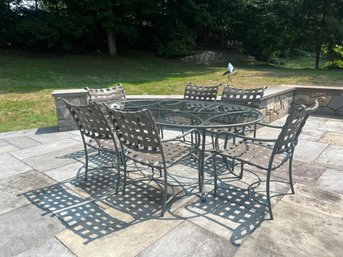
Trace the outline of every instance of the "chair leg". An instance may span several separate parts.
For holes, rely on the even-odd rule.
[[[181,128],[181,133],[184,134],[184,128]],[[185,142],[186,141],[184,136],[183,138],[183,142]]]
[[[270,217],[271,220],[273,220],[273,216],[271,203],[270,194],[270,181],[271,171],[269,168],[267,172],[266,189],[266,193],[267,201]]]
[[[242,179],[243,175],[244,166],[244,162],[242,160],[241,165],[241,169],[240,173],[238,177],[240,179]],[[234,167],[234,164],[233,165]]]
[[[215,133],[211,132],[211,137],[213,150],[215,147],[215,139],[214,134]]]
[[[254,124],[254,130],[253,137],[256,138],[257,124]]]
[[[201,175],[200,170],[200,161],[198,161],[198,170],[197,168],[198,172],[198,181],[199,191],[201,194],[202,190]]]
[[[87,147],[88,146],[84,145],[85,157],[85,163],[86,161],[85,168],[85,180],[86,182],[88,178],[87,173],[88,175],[88,165],[89,159]]]
[[[216,155],[214,155],[213,158],[213,163],[214,175],[213,173],[214,177],[214,197],[218,196],[217,195],[217,182],[218,184],[217,179],[217,173],[216,164],[216,160],[215,162]]]
[[[293,158],[293,154],[292,154],[289,160],[289,181],[291,189],[292,194],[295,194],[294,186],[293,186],[292,171],[292,166]]]
[[[228,148],[227,147],[229,136],[228,134],[225,135],[224,144],[224,149]]]
[[[120,160],[120,164],[123,165],[125,160],[125,156],[121,153],[123,152],[119,152],[119,156],[118,154],[119,158],[118,163]]]
[[[126,187],[127,177],[127,167],[125,159],[124,160],[124,164],[123,162],[124,170],[124,176],[123,181],[124,179],[123,184],[123,194],[125,194]]]
[[[162,210],[161,217],[163,217],[166,210],[167,194],[167,171],[165,167],[164,168],[164,189],[162,191]]]
[[[120,158],[118,153],[117,156],[117,178],[116,189],[115,194],[117,195],[119,190],[120,182]]]
[[[162,140],[164,137],[163,126],[160,126],[160,131]]]
[[[117,156],[116,158],[114,154],[113,153],[112,157],[111,168],[114,168],[114,159],[118,160]]]
[[[231,166],[230,164],[229,166],[228,159],[227,157],[223,157],[223,160],[226,166],[230,173],[231,173],[235,176],[236,176],[240,179],[244,178],[243,177],[244,164],[245,163],[241,162],[241,170],[239,175],[238,176],[234,173],[235,163],[236,162],[235,158],[232,158],[231,162]]]

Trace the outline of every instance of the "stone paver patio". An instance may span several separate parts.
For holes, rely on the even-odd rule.
[[[130,179],[135,181],[129,184],[125,196],[121,193],[115,195],[116,172],[109,168],[95,168],[111,164],[111,157],[106,155],[95,155],[91,160],[95,170],[91,171],[88,182],[83,181],[84,165],[83,147],[78,131],[66,132],[56,132],[55,128],[27,130],[0,134],[0,256],[55,256],[63,257],[78,256],[82,257],[97,256],[138,256],[142,257],[165,256],[342,256],[343,250],[343,120],[325,117],[310,117],[304,129],[295,152],[294,175],[296,195],[288,194],[289,188],[285,183],[272,182],[274,221],[269,220],[264,211],[264,206],[257,201],[264,201],[264,182],[255,190],[254,199],[246,189],[259,178],[265,181],[265,173],[252,168],[245,172],[241,181],[230,178],[225,173],[221,177],[221,188],[216,199],[211,193],[213,186],[212,168],[210,161],[206,167],[206,181],[207,201],[203,204],[198,197],[197,174],[192,160],[180,164],[171,169],[169,180],[173,186],[176,197],[166,215],[161,219],[159,196],[156,186],[147,176],[151,172],[130,164]],[[287,170],[286,166],[273,174],[275,180],[287,179]],[[274,137],[270,130],[260,130],[258,136]],[[283,119],[275,123],[283,123]]]

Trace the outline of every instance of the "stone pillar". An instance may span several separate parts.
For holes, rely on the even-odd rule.
[[[260,106],[260,110],[264,115],[263,123],[270,123],[287,115],[288,115],[290,106],[293,102],[294,95],[294,91],[289,89],[284,89],[280,88],[281,89],[277,90],[274,89],[272,93],[271,94],[266,94],[262,101]],[[267,93],[268,93],[268,88],[266,92]]]
[[[70,114],[69,111],[63,101],[59,100],[58,98],[60,97],[74,104],[79,105],[86,105],[88,100],[87,99],[87,94],[86,90],[82,89],[70,89],[68,90],[57,90],[53,91],[52,95],[55,99],[56,111],[57,114],[59,131],[67,131],[74,130],[78,129],[76,124],[73,118]]]

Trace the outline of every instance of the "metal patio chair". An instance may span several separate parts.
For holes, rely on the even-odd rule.
[[[218,178],[217,174],[215,157],[219,155],[224,159],[227,158],[241,162],[241,173],[239,178],[242,178],[245,163],[267,171],[266,188],[267,206],[269,210],[270,218],[273,219],[272,208],[270,198],[270,181],[271,173],[288,161],[289,163],[288,173],[289,177],[289,182],[292,194],[294,194],[294,190],[292,178],[292,163],[294,150],[298,142],[298,138],[305,123],[311,113],[317,110],[319,106],[319,100],[323,100],[326,98],[320,97],[314,101],[313,105],[309,107],[302,105],[297,106],[292,109],[284,125],[282,126],[264,125],[269,127],[281,130],[277,139],[263,139],[252,137],[247,137],[243,135],[229,132],[222,132],[216,136],[215,149],[213,158],[214,172],[214,195],[217,195],[217,182]],[[242,140],[228,147],[222,147],[219,141],[220,134],[228,134],[242,139]]]
[[[248,89],[236,88],[229,86],[231,85],[226,85],[223,90],[221,101],[227,103],[235,104],[249,107],[257,109],[259,109],[262,101],[263,96],[267,87],[265,86],[258,88],[252,88]],[[246,127],[243,127],[239,128],[235,128],[235,133],[245,134],[246,132]],[[257,126],[258,125],[254,123],[253,128],[249,129],[249,130],[254,132],[254,136],[255,135]]]
[[[198,86],[194,85],[190,82],[188,82],[185,88],[184,93],[184,100],[198,101],[215,102],[217,98],[218,92],[221,85],[221,82],[217,85],[213,86]],[[202,106],[194,103],[195,104],[189,104],[187,105],[191,108],[197,107],[202,108]],[[163,128],[161,128],[162,138],[163,136]],[[182,133],[184,133],[184,129],[182,129]]]
[[[198,86],[194,85],[190,82],[189,81],[185,88],[184,95],[184,99],[186,100],[205,101],[216,101],[217,96],[219,88],[221,84],[214,86]]]
[[[120,143],[122,149],[124,164],[124,179],[123,192],[125,192],[127,172],[127,166],[126,161],[131,160],[152,168],[152,171],[157,168],[160,172],[160,176],[163,177],[163,186],[157,183],[161,190],[162,198],[162,211],[161,216],[163,216],[166,210],[166,205],[172,198],[167,199],[168,174],[167,169],[183,159],[193,156],[193,157],[198,158],[199,134],[197,130],[190,130],[185,134],[169,139],[162,140],[159,134],[159,130],[149,110],[145,110],[130,112],[108,109],[108,111],[113,121],[113,125],[116,129],[117,137]],[[196,143],[186,144],[180,141],[189,133],[193,133],[197,135]]]
[[[103,112],[98,104],[94,102],[88,104],[83,106],[75,105],[62,98],[60,98],[66,105],[70,113],[73,117],[80,131],[81,136],[84,147],[86,164],[85,171],[85,180],[87,180],[87,176],[89,169],[89,156],[88,147],[92,148],[100,152],[107,152],[112,154],[116,159],[116,166],[118,173],[117,185],[116,192],[118,192],[118,188],[120,181],[120,171],[119,167],[120,157],[120,153],[118,150],[116,136],[114,131],[111,127]]]
[[[91,88],[85,87],[85,91],[86,89],[89,98],[89,102],[103,103],[108,104],[126,99],[126,95],[125,94],[124,89],[121,83],[117,83],[119,84],[115,87],[107,88],[98,88],[100,89],[95,88]]]
[[[246,89],[239,88],[235,88],[229,85],[225,85],[223,91],[221,99],[221,101],[226,103],[235,104],[246,106],[254,108],[259,108],[265,91],[267,87],[256,88]]]
[[[240,105],[249,107],[259,109],[261,104],[264,93],[267,88],[266,86],[259,88],[244,89],[242,88],[235,88],[229,85],[225,85],[223,91],[221,99],[222,102],[227,103]],[[255,137],[256,132],[257,124],[254,124],[253,127],[248,127],[247,131],[247,126],[230,128],[229,131],[233,131],[237,134],[244,134],[248,131],[253,131]],[[228,129],[215,129],[210,131],[212,134],[212,141],[214,146],[214,136],[218,133]],[[225,138],[227,143],[228,137]],[[235,137],[233,137],[234,143],[235,141]]]

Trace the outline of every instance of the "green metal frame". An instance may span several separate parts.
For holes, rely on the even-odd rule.
[[[239,177],[242,178],[245,162],[256,167],[267,171],[266,186],[267,205],[271,219],[273,219],[270,192],[270,186],[271,172],[279,167],[288,161],[289,163],[288,171],[289,175],[289,182],[292,194],[295,193],[293,184],[292,173],[292,166],[294,151],[298,142],[298,138],[310,114],[317,110],[319,106],[319,101],[325,100],[324,96],[315,100],[312,106],[308,107],[301,105],[297,106],[291,110],[284,125],[281,127],[259,123],[260,125],[264,125],[276,129],[282,129],[277,139],[264,139],[253,137],[249,137],[239,134],[228,132],[222,132],[217,134],[215,141],[215,150],[213,153],[214,177],[214,194],[216,197],[217,191],[217,181],[218,177],[216,167],[216,163],[215,159],[217,155],[219,155],[225,158],[229,158],[234,161],[237,160],[241,162],[241,173]],[[241,156],[253,150],[251,145],[249,149],[249,144],[264,144],[267,143],[274,143],[270,147],[271,152],[269,162],[267,166],[260,165],[250,159],[247,159]],[[219,139],[221,135],[228,135],[243,139],[239,144],[244,144],[247,146],[244,153],[238,152],[234,154],[228,153],[225,146],[222,150],[220,147]],[[274,161],[277,155],[282,155],[283,159],[279,165],[274,166]]]

